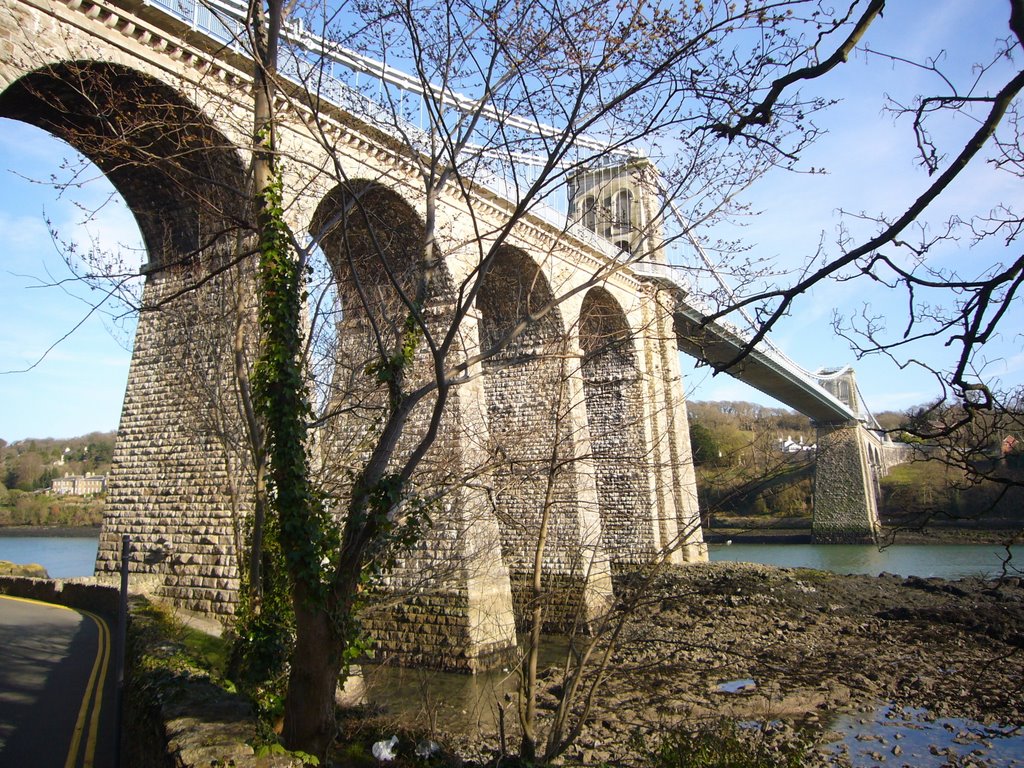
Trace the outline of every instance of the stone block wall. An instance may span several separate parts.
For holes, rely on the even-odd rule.
[[[814,490],[814,513],[812,529],[813,540],[817,543],[872,543],[876,541],[879,524],[875,486],[867,455],[862,426],[857,421],[843,424],[819,425],[817,433],[817,453]]]
[[[603,548],[614,566],[649,562],[659,548],[652,519],[656,515],[649,488],[650,456],[643,429],[642,384],[634,359],[629,355],[610,350],[606,353],[586,358],[583,368],[587,411],[601,516]]]
[[[662,495],[665,534],[678,554],[676,562],[706,562],[708,558],[706,545],[703,540],[684,386],[672,317],[663,304],[664,299],[656,294],[649,307],[653,316],[646,342],[650,351],[649,376],[654,380],[652,402],[663,403],[664,418],[655,413],[655,426],[651,437],[658,459],[654,472],[656,492]]]
[[[589,437],[580,433],[579,408],[574,408],[569,378],[562,356],[521,356],[511,349],[485,362],[484,388],[491,445],[490,497],[500,526],[503,557],[509,570],[517,623],[522,627],[533,606],[534,557],[541,535],[545,540],[541,567],[545,608],[545,625],[553,631],[562,631],[581,622],[585,623],[603,611],[611,597],[610,571],[606,554],[599,551],[601,537],[593,471],[588,457],[579,459],[578,449]]]
[[[143,304],[154,309],[141,312],[110,475],[104,522],[97,557],[96,572],[109,573],[119,569],[122,534],[132,537],[131,572],[159,577],[161,595],[190,610],[226,617],[234,611],[239,585],[238,553],[242,521],[251,509],[251,471],[235,386],[233,347],[236,317],[233,311],[237,274],[227,274],[163,303],[196,277],[190,272],[165,270],[148,275]]]

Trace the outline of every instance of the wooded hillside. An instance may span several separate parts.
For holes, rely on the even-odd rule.
[[[113,453],[115,432],[107,432],[62,439],[47,438],[22,440],[8,443],[0,438],[0,525],[44,525],[77,526],[97,525],[102,521],[103,499],[58,498],[46,493],[54,479],[66,475],[105,474],[109,471]]]
[[[701,508],[705,523],[711,518],[790,519],[785,527],[809,525],[813,509],[814,450],[800,451],[795,446],[812,446],[816,439],[815,429],[807,417],[781,408],[771,408],[745,402],[694,402],[688,403],[692,444]],[[881,427],[893,431],[894,439],[910,439],[921,447],[919,460],[897,467],[881,481],[880,514],[887,525],[914,527],[938,524],[973,525],[1009,529],[1024,524],[1024,435],[1015,435],[1014,422],[990,416],[980,416],[970,428],[932,443],[911,437],[899,431],[919,419],[922,409],[912,409],[905,413],[886,411],[875,416]],[[788,454],[783,448],[786,440],[793,446]],[[934,409],[926,411],[934,419]],[[1012,448],[1006,451],[1007,438]]]

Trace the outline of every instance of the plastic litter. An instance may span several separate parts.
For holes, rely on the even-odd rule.
[[[395,748],[399,741],[397,736],[393,736],[388,740],[384,740],[376,742],[372,745],[371,751],[373,756],[379,761],[385,762],[392,761],[395,757]]]
[[[734,694],[743,693],[748,693],[756,690],[757,686],[755,680],[748,678],[719,683],[713,690],[718,693]]]

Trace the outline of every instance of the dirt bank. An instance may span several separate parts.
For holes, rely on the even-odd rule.
[[[914,578],[842,576],[816,571],[736,563],[714,563],[674,569],[655,581],[639,610],[627,621],[613,668],[593,717],[567,758],[569,763],[635,762],[636,753],[627,746],[631,734],[651,734],[678,723],[694,724],[724,715],[742,720],[781,721],[789,734],[803,724],[819,729],[821,737],[836,715],[879,703],[926,709],[935,717],[964,717],[988,723],[1024,724],[1024,589],[1018,577],[998,583],[973,580],[950,582]],[[721,693],[718,684],[739,679],[754,680],[754,689],[743,693]],[[552,669],[541,709],[552,710],[560,686]]]

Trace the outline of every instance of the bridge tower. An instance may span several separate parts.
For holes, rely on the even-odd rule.
[[[877,503],[878,491],[876,472],[871,459],[870,432],[858,419],[841,422],[817,422],[817,454],[814,489],[814,507],[812,533],[814,543],[876,543],[879,527]],[[823,370],[818,373],[821,386],[856,413],[861,411],[854,370],[848,366],[841,369]]]
[[[568,182],[569,217],[591,231],[611,242],[623,252],[645,260],[665,262],[657,205],[658,171],[648,159],[640,157],[622,161],[612,157],[608,162],[593,166],[573,175]]]

